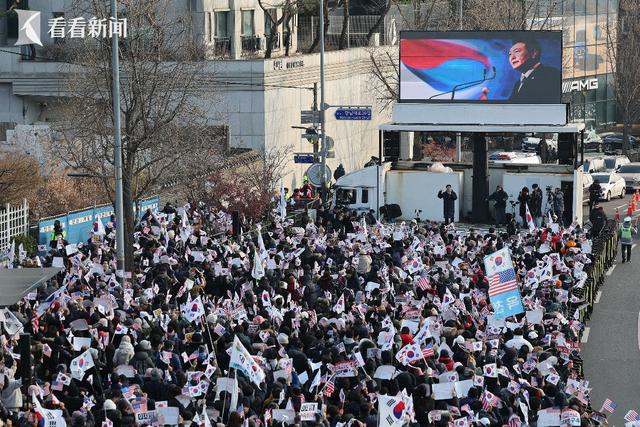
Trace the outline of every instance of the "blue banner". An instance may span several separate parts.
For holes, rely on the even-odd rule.
[[[114,208],[110,205],[102,205],[68,213],[60,216],[47,218],[39,221],[39,229],[38,244],[46,246],[46,252],[50,249],[50,243],[55,220],[59,220],[65,232],[65,238],[69,243],[74,244],[88,241],[90,237],[90,231],[96,218],[100,218],[104,225],[108,223],[112,214],[114,214]],[[160,204],[160,197],[156,197],[139,201],[134,208],[138,221],[147,210],[158,211]]]
[[[492,296],[490,298],[491,305],[494,311],[495,317],[498,319],[502,319],[525,312],[522,302],[521,296],[519,290],[517,289]]]

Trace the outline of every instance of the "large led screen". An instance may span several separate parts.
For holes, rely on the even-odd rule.
[[[400,49],[400,102],[489,102],[531,104],[557,104],[561,102],[562,37],[560,31],[501,31],[497,32],[401,32]]]

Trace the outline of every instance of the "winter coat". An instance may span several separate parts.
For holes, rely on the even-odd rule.
[[[453,191],[449,193],[445,191],[438,191],[438,198],[443,199],[443,213],[445,218],[455,218],[455,200],[457,200],[457,194]]]
[[[125,365],[129,364],[130,360],[134,357],[135,353],[134,349],[130,341],[130,337],[124,335],[119,346],[116,350],[113,357],[113,362],[114,366]]]
[[[135,353],[133,358],[130,362],[131,366],[133,366],[140,375],[144,375],[147,369],[154,368],[155,365],[149,354],[145,351],[139,351]]]

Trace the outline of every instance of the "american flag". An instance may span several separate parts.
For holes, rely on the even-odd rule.
[[[326,397],[330,397],[333,393],[335,389],[335,386],[333,377],[332,377],[328,379],[324,389],[324,394]]]
[[[639,419],[639,415],[635,410],[631,410],[630,409],[624,417],[624,418],[626,421],[631,422],[635,421]]]
[[[429,281],[428,278],[423,276],[418,279],[416,283],[417,286],[424,291],[428,289],[429,285]]]
[[[422,349],[422,356],[425,358],[434,357],[435,355],[432,345],[428,345],[428,346]]]
[[[616,409],[618,405],[613,401],[611,399],[607,398],[603,403],[600,413],[604,410],[612,414]]]
[[[508,426],[511,427],[521,427],[522,423],[522,422],[519,416],[515,414],[514,414],[509,418],[508,422]]]
[[[513,268],[508,268],[510,269],[491,275],[489,278],[489,297],[497,295],[517,289],[517,284],[515,272]]]
[[[497,406],[500,400],[499,398],[490,392],[486,390],[481,399],[483,406],[483,410],[486,411],[490,411],[492,407],[493,407]]]

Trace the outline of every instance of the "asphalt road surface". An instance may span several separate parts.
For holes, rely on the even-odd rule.
[[[608,397],[618,404],[616,411],[608,417],[609,426],[623,426],[625,422],[623,417],[631,409],[640,412],[640,265],[640,252],[634,243],[632,251],[632,263],[622,264],[620,250],[614,264],[607,272],[605,282],[597,295],[592,316],[584,332],[582,341],[585,375],[593,388],[591,396],[592,406],[595,410],[599,410],[604,400]],[[608,203],[608,208],[621,202],[617,200]]]
[[[608,218],[613,220],[615,213],[615,209],[618,208],[619,210],[621,220],[627,216],[627,211],[628,205],[631,199],[631,195],[626,195],[623,199],[615,198],[608,202],[604,201],[600,202],[600,205],[603,206]],[[583,216],[586,222],[589,215],[589,206],[586,202],[583,206]],[[640,216],[640,209],[638,209],[634,213],[633,217]],[[640,208],[640,204],[637,206]]]

